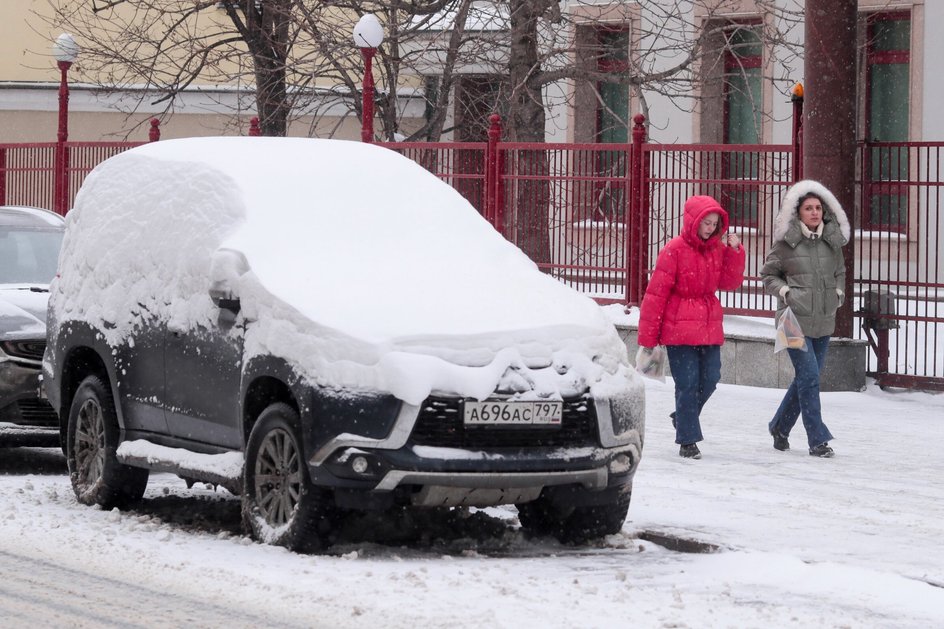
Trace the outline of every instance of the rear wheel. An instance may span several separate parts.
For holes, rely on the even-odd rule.
[[[284,402],[269,405],[261,414],[251,432],[247,446],[244,475],[242,513],[244,524],[255,539],[270,544],[283,546],[293,551],[310,552],[319,550],[326,544],[333,525],[334,513],[333,496],[329,491],[316,487],[311,483],[301,444],[298,413]]]
[[[116,457],[119,435],[117,416],[110,390],[98,376],[88,376],[81,383],[71,404],[67,432],[67,460],[71,483],[78,501],[87,505],[98,505],[104,509],[122,508],[142,497],[146,488],[149,474],[148,470],[124,465]]]
[[[631,491],[616,493],[613,501],[597,505],[573,506],[550,500],[543,496],[532,502],[517,505],[521,527],[530,536],[553,536],[563,543],[579,544],[619,532],[627,516],[631,498]]]

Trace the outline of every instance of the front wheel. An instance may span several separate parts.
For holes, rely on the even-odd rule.
[[[283,546],[293,551],[312,552],[319,550],[326,544],[333,525],[333,497],[330,492],[314,486],[310,480],[301,444],[298,413],[285,403],[275,403],[264,409],[252,430],[247,444],[243,486],[242,515],[244,524],[254,539],[270,544]]]
[[[70,406],[67,434],[67,462],[72,486],[78,501],[86,505],[99,505],[102,509],[121,508],[139,500],[145,492],[149,474],[148,470],[125,465],[119,462],[116,455],[119,438],[119,430],[116,412],[111,392],[99,377],[93,375],[85,378],[78,388]]]
[[[569,544],[580,544],[609,535],[619,533],[627,516],[631,498],[631,491],[616,492],[612,501],[601,504],[576,506],[563,504],[559,501],[552,501],[543,496],[534,501],[517,505],[521,527],[530,536],[553,536],[561,542]]]

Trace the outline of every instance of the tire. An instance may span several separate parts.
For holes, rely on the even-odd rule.
[[[517,505],[519,521],[522,529],[528,537],[544,537],[551,536],[560,539],[563,530],[562,526],[568,516],[559,508],[542,496],[533,501]]]
[[[246,450],[242,504],[242,515],[244,526],[253,538],[264,543],[281,546],[296,552],[316,552],[328,544],[335,517],[335,509],[331,492],[314,486],[310,480],[300,437],[298,413],[285,403],[276,403],[267,407],[260,415],[250,434]]]
[[[115,407],[110,390],[98,376],[88,376],[81,382],[71,403],[68,421],[66,451],[70,480],[78,502],[87,505],[99,505],[102,509],[123,508],[140,500],[146,489],[149,474],[149,470],[125,465],[119,462],[116,455],[119,439],[119,429]]]
[[[599,505],[577,506],[556,504],[542,496],[534,501],[518,505],[519,521],[526,535],[536,537],[552,536],[562,543],[569,544],[582,544],[609,535],[618,533],[626,519],[631,499],[631,491],[617,493],[613,502]]]

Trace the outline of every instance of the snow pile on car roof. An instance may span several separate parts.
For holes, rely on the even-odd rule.
[[[479,216],[460,194],[412,161],[384,148],[356,142],[291,138],[196,138],[152,143],[111,158],[90,173],[70,214],[53,304],[60,321],[74,317],[103,327],[111,343],[121,342],[133,329],[159,321],[185,328],[215,325],[218,311],[207,295],[211,282],[223,283],[241,302],[241,315],[253,321],[246,340],[249,353],[272,353],[289,359],[303,374],[325,385],[360,385],[394,392],[403,399],[422,399],[431,389],[485,397],[512,366],[528,369],[529,389],[547,395],[595,382],[626,365],[625,347],[596,304],[546,275]]]

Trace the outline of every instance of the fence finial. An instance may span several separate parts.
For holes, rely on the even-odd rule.
[[[642,143],[646,141],[646,129],[645,125],[646,117],[640,113],[634,116],[633,119],[634,123],[632,131],[633,141],[635,143]]]
[[[161,132],[159,127],[160,123],[159,119],[155,117],[150,120],[149,141],[154,142],[160,140]]]

